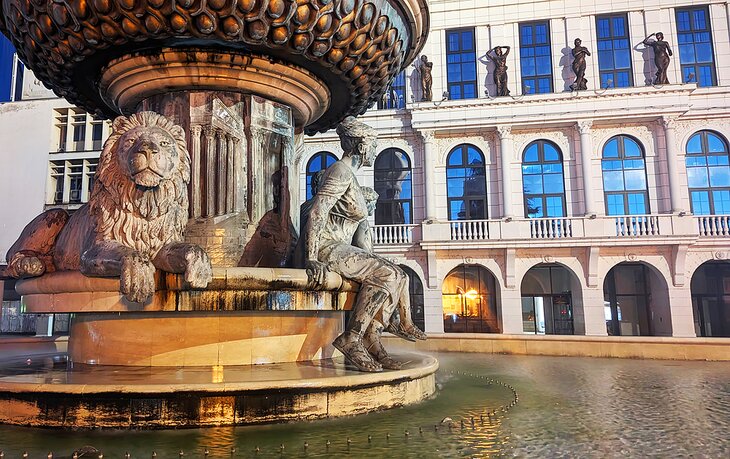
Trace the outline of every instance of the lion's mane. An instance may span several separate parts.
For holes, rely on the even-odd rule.
[[[164,117],[153,112],[140,112],[127,117],[118,117],[113,123],[111,135],[105,143],[100,159],[94,185],[89,200],[89,212],[96,224],[95,241],[114,240],[152,258],[168,243],[182,241],[188,217],[187,185],[190,179],[190,159],[186,144],[184,130]],[[118,148],[128,148],[118,143],[119,138],[130,130],[138,126],[147,127],[158,127],[169,133],[174,140],[179,157],[179,166],[173,173],[172,178],[163,179],[157,187],[151,188],[138,187],[131,178],[122,169],[118,160]]]

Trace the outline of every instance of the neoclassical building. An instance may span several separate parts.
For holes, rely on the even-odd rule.
[[[361,117],[379,131],[379,154],[373,166],[360,171],[360,184],[374,187],[381,197],[372,222],[377,251],[404,267],[409,275],[414,316],[429,334],[476,333],[707,337],[730,336],[730,8],[721,1],[661,0],[627,2],[430,0],[431,32],[423,52],[433,67],[412,66],[398,76],[376,107]],[[22,80],[22,100],[0,104],[0,245],[1,257],[25,224],[45,207],[62,206],[72,210],[86,199],[107,125],[45,92],[30,75]],[[336,134],[332,131],[303,139],[297,151],[300,203],[309,197],[312,175],[341,156]],[[657,70],[652,47],[643,44],[647,33],[662,32],[673,53],[667,69],[669,84],[653,85]],[[586,48],[586,90],[573,91],[572,48],[577,37]],[[494,47],[505,47],[506,74],[495,76]],[[509,96],[498,96],[495,80],[505,78]],[[424,100],[424,76],[430,73],[432,100]],[[18,302],[11,294],[6,294],[4,309]]]
[[[373,221],[377,251],[402,265],[410,275],[414,312],[429,333],[471,333],[678,336],[730,336],[730,149],[730,46],[726,3],[671,0],[622,3],[565,1],[431,1],[430,39],[423,52],[432,63],[432,101],[422,101],[421,69],[415,65],[398,77],[379,105],[362,117],[379,131],[380,153],[373,167],[361,172],[361,184],[374,187],[381,195]],[[339,158],[341,151],[333,132],[306,138],[301,153],[301,198],[308,197],[310,175]],[[644,46],[645,31],[663,33],[673,52],[667,72],[670,85],[653,85],[656,69],[652,48]],[[495,98],[494,62],[487,54],[496,46],[508,46],[507,83],[511,95]],[[589,51],[585,75],[588,90],[574,91],[571,49],[577,37]]]

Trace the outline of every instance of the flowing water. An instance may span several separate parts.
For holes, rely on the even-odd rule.
[[[51,450],[57,459],[86,444],[101,450],[106,458],[124,458],[127,451],[134,458],[151,458],[154,450],[158,459],[183,459],[204,458],[206,449],[210,458],[359,457],[427,458],[434,457],[691,457],[730,458],[730,363],[463,354],[437,354],[440,361],[437,396],[416,406],[342,419],[248,427],[193,429],[166,431],[68,431],[0,426],[0,447],[6,459],[20,458],[26,450],[29,458],[45,458]],[[514,398],[516,392],[519,402],[510,408]]]

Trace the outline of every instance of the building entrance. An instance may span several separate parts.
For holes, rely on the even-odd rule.
[[[556,264],[539,265],[529,270],[523,280],[521,289],[522,303],[523,331],[526,333],[543,334],[574,335],[573,308],[572,295],[570,287],[570,271],[564,267]]]

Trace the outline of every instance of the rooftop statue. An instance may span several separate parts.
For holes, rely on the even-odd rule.
[[[363,166],[371,166],[376,150],[376,130],[348,116],[337,128],[343,150],[343,157],[326,170],[312,203],[304,232],[306,239],[306,269],[313,285],[323,285],[328,269],[361,284],[346,330],[332,343],[351,362],[362,371],[377,372],[385,369],[399,369],[402,365],[390,357],[380,343],[380,335],[384,329],[408,340],[425,339],[426,335],[415,326],[411,320],[407,275],[398,266],[373,252],[367,215],[373,210],[372,199],[370,209],[365,195],[354,173]]]
[[[670,84],[666,73],[670,63],[670,58],[673,54],[669,44],[664,40],[664,36],[662,32],[657,32],[659,33],[652,34],[645,38],[642,43],[646,46],[652,48],[654,52],[654,61],[657,68],[656,76],[653,83],[655,85],[663,85]],[[656,40],[648,41],[652,36],[656,36]]]
[[[62,209],[50,209],[34,219],[24,230],[7,254],[9,274],[17,278],[36,277],[48,272],[79,269],[86,276],[105,277],[120,277],[120,290],[131,302],[144,302],[155,293],[155,268],[174,273],[184,273],[185,279],[193,288],[204,288],[212,278],[211,264],[207,254],[199,246],[183,243],[183,233],[188,220],[188,204],[187,185],[190,179],[190,159],[182,129],[164,117],[152,112],[141,112],[127,117],[118,117],[113,124],[113,131],[104,146],[89,202],[70,216]]]

